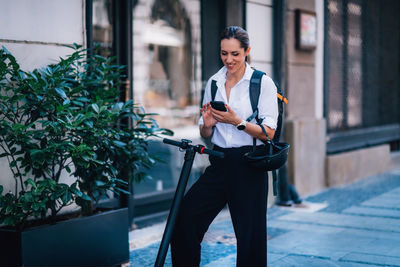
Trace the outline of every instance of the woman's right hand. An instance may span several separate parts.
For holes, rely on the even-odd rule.
[[[203,118],[204,126],[204,127],[209,128],[211,128],[217,124],[217,121],[213,116],[211,112],[211,106],[209,102],[204,105],[203,104],[203,108],[201,108],[201,113]]]

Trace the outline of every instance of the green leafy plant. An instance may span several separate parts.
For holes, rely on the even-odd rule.
[[[3,47],[0,52],[0,158],[7,158],[15,183],[14,191],[5,193],[0,184],[0,224],[23,228],[31,218],[55,220],[59,211],[64,207],[75,203],[81,207],[84,214],[93,214],[99,200],[107,196],[109,191],[116,193],[128,193],[125,189],[128,182],[139,182],[144,176],[141,171],[154,165],[156,159],[147,152],[147,142],[150,137],[157,137],[161,134],[173,134],[168,130],[159,128],[157,124],[143,108],[131,101],[119,102],[120,82],[123,67],[112,63],[112,59],[99,56],[87,57],[86,50],[76,47],[72,54],[56,63],[30,72],[21,70],[15,58]],[[72,182],[67,184],[60,181],[65,172],[70,175]]]

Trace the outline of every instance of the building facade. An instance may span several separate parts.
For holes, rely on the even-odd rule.
[[[219,56],[219,34],[227,25],[239,25],[248,30],[251,42],[250,65],[265,72],[279,82],[289,101],[285,113],[284,139],[292,145],[288,165],[289,178],[301,195],[307,195],[330,186],[334,186],[384,171],[390,162],[390,152],[399,149],[400,129],[399,27],[400,21],[397,17],[400,7],[399,1],[327,0],[144,0],[45,0],[35,4],[27,0],[0,0],[0,43],[16,56],[23,69],[30,70],[51,63],[73,51],[64,45],[79,44],[89,48],[96,47],[96,53],[116,56],[116,62],[127,65],[125,86],[120,99],[133,99],[151,113],[158,113],[154,117],[161,127],[172,129],[175,133],[174,139],[189,139],[196,143],[208,143],[200,138],[197,123],[201,98],[206,80],[222,66]],[[133,186],[136,217],[167,211],[178,180],[184,153],[153,139],[149,149],[166,160],[149,172],[152,178]],[[192,171],[190,183],[194,181],[209,163],[206,156],[197,156]],[[13,186],[6,160],[0,160],[1,184],[9,189]]]

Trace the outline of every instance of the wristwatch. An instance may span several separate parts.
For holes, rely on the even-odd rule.
[[[247,121],[246,120],[242,120],[239,124],[236,125],[236,128],[239,130],[244,130],[246,127]]]

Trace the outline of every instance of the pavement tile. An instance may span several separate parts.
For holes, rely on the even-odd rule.
[[[286,257],[289,254],[285,253],[283,254],[277,253],[273,253],[269,251],[269,249],[267,249],[268,251],[267,256],[267,264],[269,265],[273,262],[275,262],[282,258]]]
[[[400,257],[400,240],[388,239],[376,239],[371,242],[367,244],[363,244],[357,249],[353,250],[353,252],[358,252],[366,254],[374,254],[384,256],[395,256]]]
[[[341,230],[341,234],[346,235],[352,234],[355,238],[362,237],[370,237],[376,239],[387,239],[400,240],[400,233],[381,231],[362,230],[358,229],[349,229],[347,228],[342,231]]]
[[[334,226],[320,225],[317,226],[312,224],[299,223],[295,221],[291,221],[271,220],[273,221],[268,221],[268,227],[277,228],[288,230],[306,231],[319,233],[323,234],[324,233],[338,233],[342,231],[347,228],[342,228]]]
[[[303,267],[301,266],[308,267],[339,267],[341,266],[337,263],[328,259],[298,255],[289,255],[287,256],[279,259],[269,264],[270,267],[285,267],[294,266]]]
[[[284,249],[286,244],[286,250],[293,252],[297,249],[310,247],[321,251],[325,250],[330,251],[349,252],[353,251],[358,248],[369,245],[369,244],[376,239],[371,238],[361,237],[355,237],[351,235],[343,235],[335,233],[321,234],[320,233],[308,232],[293,231],[283,235],[282,235],[277,238],[270,240],[269,245],[277,248],[278,247]]]
[[[378,208],[354,206],[347,209],[343,210],[343,213],[347,214],[351,214],[365,216],[366,216],[386,217],[391,218],[400,219],[400,210],[388,209],[381,208],[381,207]]]
[[[357,263],[367,263],[371,265],[388,266],[400,266],[400,257],[393,257],[378,255],[370,254],[358,253],[354,252],[356,253],[350,253],[342,258],[340,261],[354,262]]]
[[[206,243],[202,243],[201,266],[203,266],[216,261],[230,255],[236,255],[236,246],[232,245],[220,244],[217,243],[213,244]],[[161,242],[157,242],[145,248],[131,251],[130,258],[131,267],[147,267],[154,266],[158,251],[160,243]],[[172,266],[170,251],[169,249],[166,257],[164,267]]]
[[[364,206],[378,207],[387,208],[398,209],[399,211],[400,203],[400,199],[399,197],[395,197],[391,195],[387,196],[381,196],[362,202],[361,204]]]
[[[341,227],[346,227],[360,229],[379,230],[383,231],[400,232],[400,219],[380,218],[370,218],[367,220],[362,216],[349,215],[345,214],[339,214],[323,212],[320,212],[308,214],[297,212],[299,213],[293,213],[279,217],[279,220],[288,221],[295,221],[299,223],[308,223],[316,225],[325,225]]]
[[[349,250],[345,250],[337,247],[333,248],[329,248],[321,247],[309,246],[308,244],[306,245],[295,247],[292,251],[292,253],[305,256],[313,256],[317,257],[324,258],[336,261],[338,260],[349,253]]]
[[[232,255],[227,256],[219,259],[217,260],[204,265],[202,266],[207,267],[219,267],[223,266],[228,267],[232,267],[236,266],[236,255],[232,254]]]

